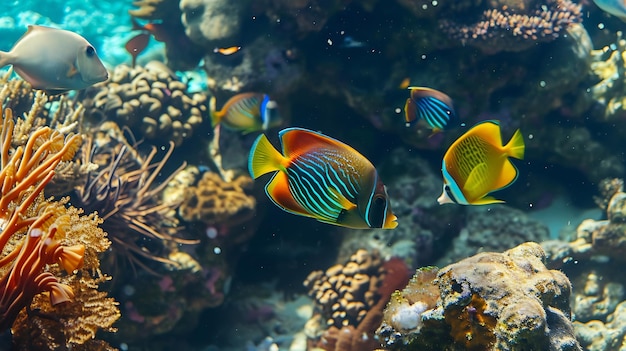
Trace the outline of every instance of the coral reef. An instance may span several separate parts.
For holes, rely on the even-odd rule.
[[[319,271],[312,272],[303,283],[309,290],[309,295],[315,299],[316,303],[313,315],[305,325],[305,333],[309,339],[309,345],[325,350],[349,350],[358,351],[373,350],[379,346],[379,342],[373,338],[373,333],[380,323],[383,309],[392,291],[406,284],[408,280],[409,272],[404,262],[396,258],[383,262],[377,252],[370,253],[365,250],[357,250],[344,265],[339,264],[329,268],[325,272]]]
[[[43,189],[55,175],[55,169],[62,162],[70,161],[80,146],[82,139],[79,135],[71,134],[66,137],[59,131],[46,127],[23,128],[18,128],[10,108],[3,112],[1,168],[0,174],[3,184],[0,205],[4,224],[0,237],[2,249],[0,287],[0,294],[3,313],[0,319],[0,330],[12,327],[16,349],[29,349],[52,350],[60,347],[80,349],[97,345],[103,348],[109,347],[106,343],[94,339],[96,331],[101,330],[115,331],[111,326],[119,317],[117,303],[103,292],[98,291],[98,284],[108,279],[99,270],[98,254],[106,250],[109,242],[104,233],[98,226],[103,221],[95,215],[82,216],[82,210],[66,206],[68,198],[60,201],[44,200]],[[5,85],[1,94],[4,100],[9,87]],[[18,124],[23,126],[29,125],[28,118]],[[38,313],[27,313],[24,307],[33,310]]]
[[[256,199],[252,196],[253,184],[252,179],[246,175],[240,175],[228,183],[221,179],[217,173],[209,172],[204,172],[201,178],[196,185],[185,188],[184,199],[178,209],[179,215],[185,220],[190,222],[199,221],[209,226],[223,225],[229,227],[237,225],[250,220],[255,214]]]
[[[463,43],[478,47],[484,51],[491,54],[500,51],[524,51],[539,42],[551,41],[566,33],[567,27],[573,24],[582,22],[582,13],[581,6],[568,0],[549,0],[544,2],[531,0],[521,1],[508,1],[478,1],[478,8],[463,8],[463,5],[453,5],[455,11],[471,12],[463,18],[462,22],[453,21],[449,15],[440,21],[440,26],[450,37]],[[481,13],[477,17],[470,13]]]
[[[385,312],[382,324],[377,333],[387,349],[454,350],[478,349],[483,350],[582,350],[575,337],[570,318],[569,300],[571,289],[570,282],[562,272],[547,269],[544,264],[545,253],[537,243],[528,242],[502,253],[481,253],[448,266],[438,271],[433,268],[420,271],[404,290],[393,295]]]
[[[144,137],[149,140],[171,140],[176,145],[180,145],[197,133],[203,122],[203,117],[207,112],[207,96],[202,93],[188,93],[186,84],[182,82],[167,68],[163,64],[153,61],[142,67],[131,68],[125,65],[116,66],[109,81],[103,84],[87,89],[83,101],[86,117],[98,121],[109,119],[138,132],[140,137]]]

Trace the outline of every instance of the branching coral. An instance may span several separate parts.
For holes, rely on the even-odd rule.
[[[28,305],[34,296],[43,291],[49,291],[52,305],[72,300],[74,292],[68,285],[60,283],[54,275],[43,269],[48,265],[59,263],[69,274],[81,266],[85,249],[83,245],[64,246],[58,240],[58,231],[65,230],[53,221],[55,214],[48,207],[39,205],[38,197],[47,183],[53,178],[55,167],[63,160],[70,160],[82,142],[80,136],[74,135],[65,138],[62,134],[47,127],[40,128],[30,136],[25,146],[19,146],[9,155],[15,127],[11,109],[6,109],[3,116],[0,181],[2,187],[0,195],[0,218],[2,222],[2,231],[0,235],[0,246],[2,253],[0,264],[3,274],[0,280],[0,304],[2,312],[0,320],[0,330],[8,328],[22,308]]]
[[[485,3],[474,10],[483,9],[482,13],[472,23],[473,16],[467,14],[468,9],[463,9],[464,17],[469,23],[461,23],[448,19],[439,21],[441,28],[451,37],[465,43],[478,47],[487,52],[508,51],[519,51],[527,49],[537,42],[545,42],[553,40],[563,34],[569,25],[582,22],[581,6],[568,0],[549,0],[545,2],[529,0],[527,1],[481,1],[477,3]]]

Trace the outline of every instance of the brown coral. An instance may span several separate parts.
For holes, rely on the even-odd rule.
[[[310,344],[325,350],[340,351],[358,351],[373,350],[381,344],[373,336],[374,331],[379,325],[382,318],[382,311],[392,292],[399,287],[405,285],[408,280],[409,272],[404,262],[396,257],[384,263],[377,252],[371,253],[362,249],[354,253],[344,265],[335,265],[324,271],[314,271],[305,280],[304,285],[310,289],[308,294],[316,300],[316,313],[307,323],[306,331],[308,335]]]
[[[179,145],[190,138],[203,122],[202,116],[207,113],[206,96],[202,93],[188,93],[186,84],[182,82],[162,64],[152,62],[143,67],[131,68],[125,65],[117,66],[112,73],[110,81],[105,84],[90,88],[86,93],[88,97],[83,101],[86,111],[86,115],[97,120],[109,119],[117,122],[134,130],[140,131],[142,136],[150,140],[170,140]]]
[[[223,225],[232,226],[247,221],[254,216],[256,203],[255,197],[251,194],[253,189],[253,181],[248,175],[241,175],[229,182],[225,182],[217,173],[209,172],[205,172],[197,184],[186,189],[183,202],[179,208],[179,213],[182,218],[188,221],[200,221],[208,225],[225,224]]]
[[[574,3],[568,0],[548,0],[547,2],[531,1],[493,1],[483,5],[484,9],[476,21],[471,21],[472,15],[468,16],[464,13],[466,21],[471,23],[461,23],[450,19],[440,20],[440,27],[452,38],[460,41],[464,44],[472,45],[480,48],[484,51],[490,53],[501,51],[523,51],[538,42],[544,42],[551,41],[563,34],[569,26],[582,21],[582,13],[580,5]]]

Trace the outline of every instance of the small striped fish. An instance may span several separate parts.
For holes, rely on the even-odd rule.
[[[422,87],[408,87],[410,90],[410,96],[406,101],[404,109],[406,125],[408,127],[421,120],[425,121],[428,126],[436,133],[453,126],[456,124],[457,118],[453,105],[452,100],[449,96],[439,91],[430,88]]]
[[[259,93],[242,93],[234,96],[227,101],[221,110],[217,111],[215,108],[215,98],[211,97],[210,105],[212,124],[214,126],[221,124],[229,129],[247,133],[264,130],[274,126],[280,123],[276,109],[277,107],[276,102],[271,100],[268,95]]]
[[[265,135],[260,135],[252,146],[249,158],[249,168],[251,175],[255,179],[266,173],[276,172],[266,187],[266,193],[275,204],[284,210],[293,214],[314,218],[322,222],[352,228],[380,228],[391,229],[397,226],[396,217],[392,212],[387,192],[374,167],[366,158],[349,146],[337,140],[309,130],[297,128],[289,128],[280,132],[283,154],[279,153],[271,144]]]

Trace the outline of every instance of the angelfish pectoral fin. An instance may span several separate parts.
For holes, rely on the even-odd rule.
[[[79,73],[79,72],[74,64],[71,64],[66,75],[67,78],[70,78],[74,76]]]

